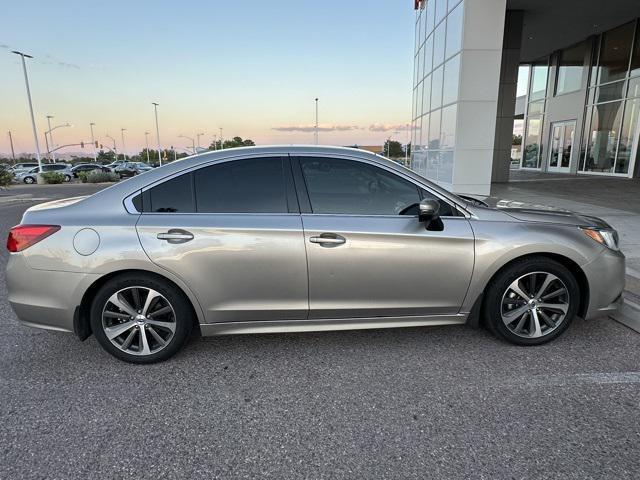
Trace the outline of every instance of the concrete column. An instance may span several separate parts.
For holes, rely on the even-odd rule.
[[[508,182],[511,160],[511,153],[518,71],[522,38],[523,11],[506,11],[498,98],[498,107],[496,119],[496,127],[492,174],[491,182]]]
[[[453,173],[451,185],[443,185],[455,192],[488,195],[491,186],[498,107],[498,98],[503,51],[503,40],[505,29],[506,0],[465,0],[464,5],[464,23],[459,82],[459,100],[457,104],[456,136],[453,154]]]

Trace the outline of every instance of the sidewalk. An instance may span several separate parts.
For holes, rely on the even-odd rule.
[[[622,318],[615,318],[640,332],[640,179],[630,179],[530,172],[522,171],[512,171],[509,183],[492,184],[491,195],[498,198],[534,204],[553,206],[603,218],[618,231],[620,238],[620,246],[627,259],[627,283],[625,295],[625,306],[622,310],[622,317],[626,316],[630,317],[631,325]]]

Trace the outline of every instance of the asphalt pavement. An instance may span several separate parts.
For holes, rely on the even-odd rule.
[[[487,331],[460,326],[382,330],[194,338],[182,353],[162,364],[138,366],[120,362],[102,351],[93,337],[81,343],[72,335],[21,327],[7,303],[4,276],[0,274],[0,479],[41,478],[69,479],[116,478],[307,478],[311,479],[446,478],[638,478],[640,470],[640,336],[613,320],[576,321],[560,339],[541,347],[515,347],[493,338]],[[4,236],[26,208],[43,200],[87,194],[101,187],[89,185],[13,187],[0,193],[0,230]],[[3,247],[0,262],[3,271],[8,255]]]

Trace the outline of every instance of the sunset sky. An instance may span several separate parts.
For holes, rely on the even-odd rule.
[[[37,125],[42,150],[47,115],[55,115],[54,124],[69,122],[75,127],[57,129],[54,134],[57,145],[90,140],[89,122],[96,122],[95,133],[101,143],[110,143],[105,134],[115,137],[121,150],[121,128],[126,128],[125,143],[128,154],[138,152],[144,145],[144,130],[151,131],[150,144],[156,144],[152,101],[159,102],[161,146],[190,147],[190,142],[177,136],[204,133],[202,144],[209,143],[222,126],[224,137],[238,135],[260,144],[313,142],[314,97],[320,97],[320,144],[380,144],[390,135],[405,143],[407,136],[404,127],[410,120],[414,29],[412,1],[372,0],[361,2],[354,0],[289,0],[242,2],[236,0],[196,1],[54,1],[7,2],[3,7],[0,34],[0,153],[9,153],[8,129],[13,133],[16,152],[35,152],[21,64],[11,50],[21,50],[34,56],[28,66]]]

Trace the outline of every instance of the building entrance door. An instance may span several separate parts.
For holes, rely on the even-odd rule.
[[[574,141],[576,121],[566,121],[564,122],[557,122],[552,124],[551,132],[549,156],[548,171],[553,172],[570,172],[571,153]]]

